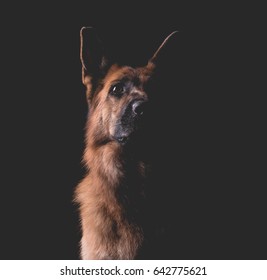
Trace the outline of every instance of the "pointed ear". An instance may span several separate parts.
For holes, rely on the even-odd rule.
[[[152,67],[155,66],[163,60],[166,56],[168,52],[168,51],[177,39],[178,37],[178,31],[174,31],[170,35],[169,34],[157,50],[149,61],[148,64],[152,66]]]
[[[92,78],[94,78],[100,74],[106,64],[106,59],[104,55],[104,52],[102,44],[94,28],[90,27],[83,27],[80,31],[80,57],[82,65],[82,79],[83,83],[87,86],[91,83]]]

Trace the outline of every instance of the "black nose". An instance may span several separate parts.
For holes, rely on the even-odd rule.
[[[139,116],[143,115],[144,111],[144,109],[145,105],[144,107],[145,102],[141,100],[139,100],[135,101],[132,105],[132,110],[135,115]]]

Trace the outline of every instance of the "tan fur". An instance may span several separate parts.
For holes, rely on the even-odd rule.
[[[84,161],[88,169],[88,173],[84,179],[77,187],[75,198],[80,206],[80,213],[83,236],[81,243],[81,253],[82,259],[131,259],[135,258],[143,240],[143,235],[141,227],[128,221],[122,204],[116,194],[117,188],[121,187],[121,182],[124,178],[124,170],[123,161],[121,157],[121,146],[116,142],[110,141],[104,145],[96,146],[95,143],[105,137],[109,138],[110,133],[115,125],[120,109],[127,100],[121,100],[115,103],[107,100],[107,93],[110,86],[111,82],[120,78],[124,75],[129,75],[138,76],[143,83],[147,78],[149,72],[147,68],[133,69],[129,67],[120,68],[117,66],[112,66],[104,80],[104,87],[98,94],[95,99],[96,107],[92,106],[90,117],[88,120],[86,132],[86,147],[84,155]],[[144,175],[144,164],[139,161],[138,171],[141,177]],[[142,87],[135,90],[141,97],[145,97]],[[142,195],[142,189],[139,194]]]

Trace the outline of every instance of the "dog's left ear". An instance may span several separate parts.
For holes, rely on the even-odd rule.
[[[157,50],[149,61],[148,64],[152,67],[156,66],[159,63],[165,58],[168,53],[169,49],[177,40],[179,32],[178,31],[175,31],[170,34],[170,36],[169,34]]]
[[[80,57],[82,65],[82,82],[88,87],[89,87],[92,79],[100,75],[107,63],[107,60],[104,54],[104,49],[102,43],[97,34],[94,28],[90,27],[83,27],[80,31]]]

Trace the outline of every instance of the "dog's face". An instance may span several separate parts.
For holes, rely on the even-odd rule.
[[[144,122],[147,106],[149,99],[148,91],[146,90],[146,86],[152,73],[151,69],[147,67],[137,68],[133,68],[126,66],[121,67],[113,64],[103,80],[103,86],[99,92],[95,95],[93,104],[96,104],[101,107],[101,115],[100,117],[105,124],[107,136],[112,140],[114,140],[121,144],[125,144],[136,135]]]
[[[83,82],[87,89],[87,96],[90,108],[91,124],[95,129],[94,140],[103,143],[114,141],[121,146],[131,142],[141,136],[146,129],[147,121],[149,119],[151,98],[153,99],[153,90],[151,90],[158,59],[159,59],[171,37],[174,37],[175,32],[168,36],[157,51],[148,62],[146,66],[134,68],[129,66],[121,66],[117,64],[111,64],[106,57],[101,44],[93,28],[82,28],[81,33],[81,58],[82,64]]]

